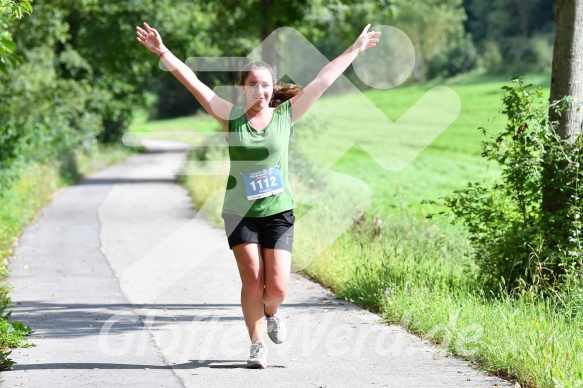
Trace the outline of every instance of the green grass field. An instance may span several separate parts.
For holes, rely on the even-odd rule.
[[[497,299],[482,294],[464,229],[441,218],[429,220],[424,216],[439,209],[421,203],[425,199],[436,199],[466,185],[468,181],[491,181],[498,175],[497,166],[486,165],[481,157],[480,141],[485,140],[476,128],[485,126],[494,134],[506,124],[500,112],[502,92],[500,88],[510,80],[476,74],[469,74],[441,83],[403,86],[387,91],[375,90],[359,93],[331,96],[320,100],[308,116],[296,125],[292,155],[308,163],[292,164],[294,193],[299,204],[294,257],[296,268],[335,291],[337,295],[383,314],[387,321],[401,324],[421,336],[441,345],[442,349],[470,360],[486,370],[518,380],[524,386],[583,386],[583,342],[578,334],[583,327],[582,315],[566,316],[557,311],[555,302],[526,295]],[[461,111],[457,119],[413,159],[389,171],[378,164],[391,160],[402,162],[419,151],[425,140],[422,132],[395,131],[388,137],[377,136],[370,128],[371,117],[380,117],[377,108],[396,123],[431,87],[446,85],[456,92],[461,102]],[[154,131],[159,138],[165,138],[162,132],[219,130],[207,115],[192,118],[157,122],[138,122],[131,129],[146,137]],[[206,200],[213,191],[224,187],[225,177],[187,176],[184,182],[192,194],[197,207],[207,206]],[[548,89],[549,74],[526,76],[526,82]],[[209,207],[208,217],[219,225],[220,202]],[[419,117],[420,122],[438,120],[440,113],[439,108]],[[338,233],[331,242],[323,231],[331,232],[336,226]],[[211,159],[226,159],[226,152],[216,152]],[[187,138],[184,134],[172,133],[170,139]],[[374,150],[373,158],[362,147]],[[348,219],[348,227],[337,229]],[[366,193],[369,189],[371,197],[369,206]],[[370,101],[377,107],[372,111]]]

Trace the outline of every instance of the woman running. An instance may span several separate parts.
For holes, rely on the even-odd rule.
[[[266,347],[263,341],[264,317],[267,322],[267,331],[270,338],[276,344],[282,343],[287,336],[282,314],[279,308],[287,294],[290,275],[295,204],[291,192],[288,177],[288,149],[293,123],[306,113],[310,108],[354,60],[359,53],[377,44],[379,32],[369,31],[370,24],[366,26],[353,45],[319,72],[318,76],[303,89],[291,84],[278,84],[271,67],[263,61],[253,62],[247,65],[241,75],[239,85],[245,97],[245,108],[240,108],[219,97],[206,85],[199,80],[192,70],[165,47],[157,30],[144,23],[144,28],[136,27],[137,40],[149,50],[156,54],[177,79],[190,91],[206,111],[222,125],[229,141],[230,170],[222,213],[229,245],[234,253],[242,283],[241,294],[241,306],[251,342],[250,356],[247,362],[247,368],[267,368]]]

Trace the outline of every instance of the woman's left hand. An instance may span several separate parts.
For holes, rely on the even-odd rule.
[[[382,32],[378,31],[368,31],[372,24],[368,24],[364,29],[361,34],[357,39],[353,46],[360,53],[371,47],[376,46],[376,44],[379,40],[377,37]]]

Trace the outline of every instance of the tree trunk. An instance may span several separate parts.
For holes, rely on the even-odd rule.
[[[563,138],[572,141],[581,130],[581,124],[583,120],[583,111],[577,113],[577,107],[583,100],[583,1],[577,0],[557,0],[555,21],[556,27],[553,56],[550,100],[555,101],[567,96],[571,96],[576,100],[559,118],[554,111],[549,112],[551,120],[559,122],[557,133]]]
[[[527,38],[529,34],[529,24],[530,10],[529,8],[530,2],[527,3],[523,0],[515,0],[514,2],[518,16],[521,29],[521,33],[522,37]]]
[[[583,119],[583,111],[577,112],[577,108],[583,101],[583,1],[577,0],[557,0],[556,6],[555,21],[556,28],[553,55],[550,101],[556,101],[568,96],[572,96],[574,100],[567,109],[559,115],[551,109],[549,113],[550,120],[558,122],[556,132],[562,138],[572,142],[581,131],[581,126]],[[565,207],[565,201],[559,188],[545,187],[543,191],[543,201],[542,206],[544,212],[555,213]],[[547,176],[551,181],[555,173],[551,166],[545,166]]]

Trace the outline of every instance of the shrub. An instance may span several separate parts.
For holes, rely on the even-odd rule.
[[[487,73],[492,74],[496,74],[502,72],[504,68],[503,65],[503,59],[498,44],[494,40],[490,40],[485,42],[484,41],[482,55],[480,59],[481,66],[485,69]]]
[[[552,61],[553,33],[540,33],[529,37],[516,37],[508,38],[498,43],[501,55],[501,61],[500,66],[495,69],[494,73],[502,73],[511,74],[542,71],[550,69]]]
[[[474,257],[484,284],[495,291],[501,285],[507,290],[525,289],[546,290],[565,282],[567,273],[582,273],[583,248],[581,244],[581,199],[583,191],[579,184],[583,178],[581,151],[583,144],[581,135],[573,144],[561,139],[555,132],[556,123],[549,122],[549,108],[561,113],[571,101],[567,98],[551,104],[545,102],[541,89],[534,90],[523,84],[522,78],[514,78],[515,86],[504,86],[503,112],[508,118],[508,123],[503,131],[482,143],[482,156],[501,165],[501,179],[491,185],[480,183],[469,183],[467,187],[443,198],[441,204],[449,208],[454,220],[463,222],[469,230],[471,242],[475,252]],[[551,214],[544,212],[542,207],[543,189],[552,187],[564,193],[565,207]],[[552,176],[544,172],[550,169],[555,172]],[[487,136],[487,129],[479,128]]]
[[[474,69],[477,63],[478,56],[475,48],[469,36],[465,36],[454,41],[445,49],[430,59],[427,64],[427,77],[430,79],[437,77],[451,77]]]

